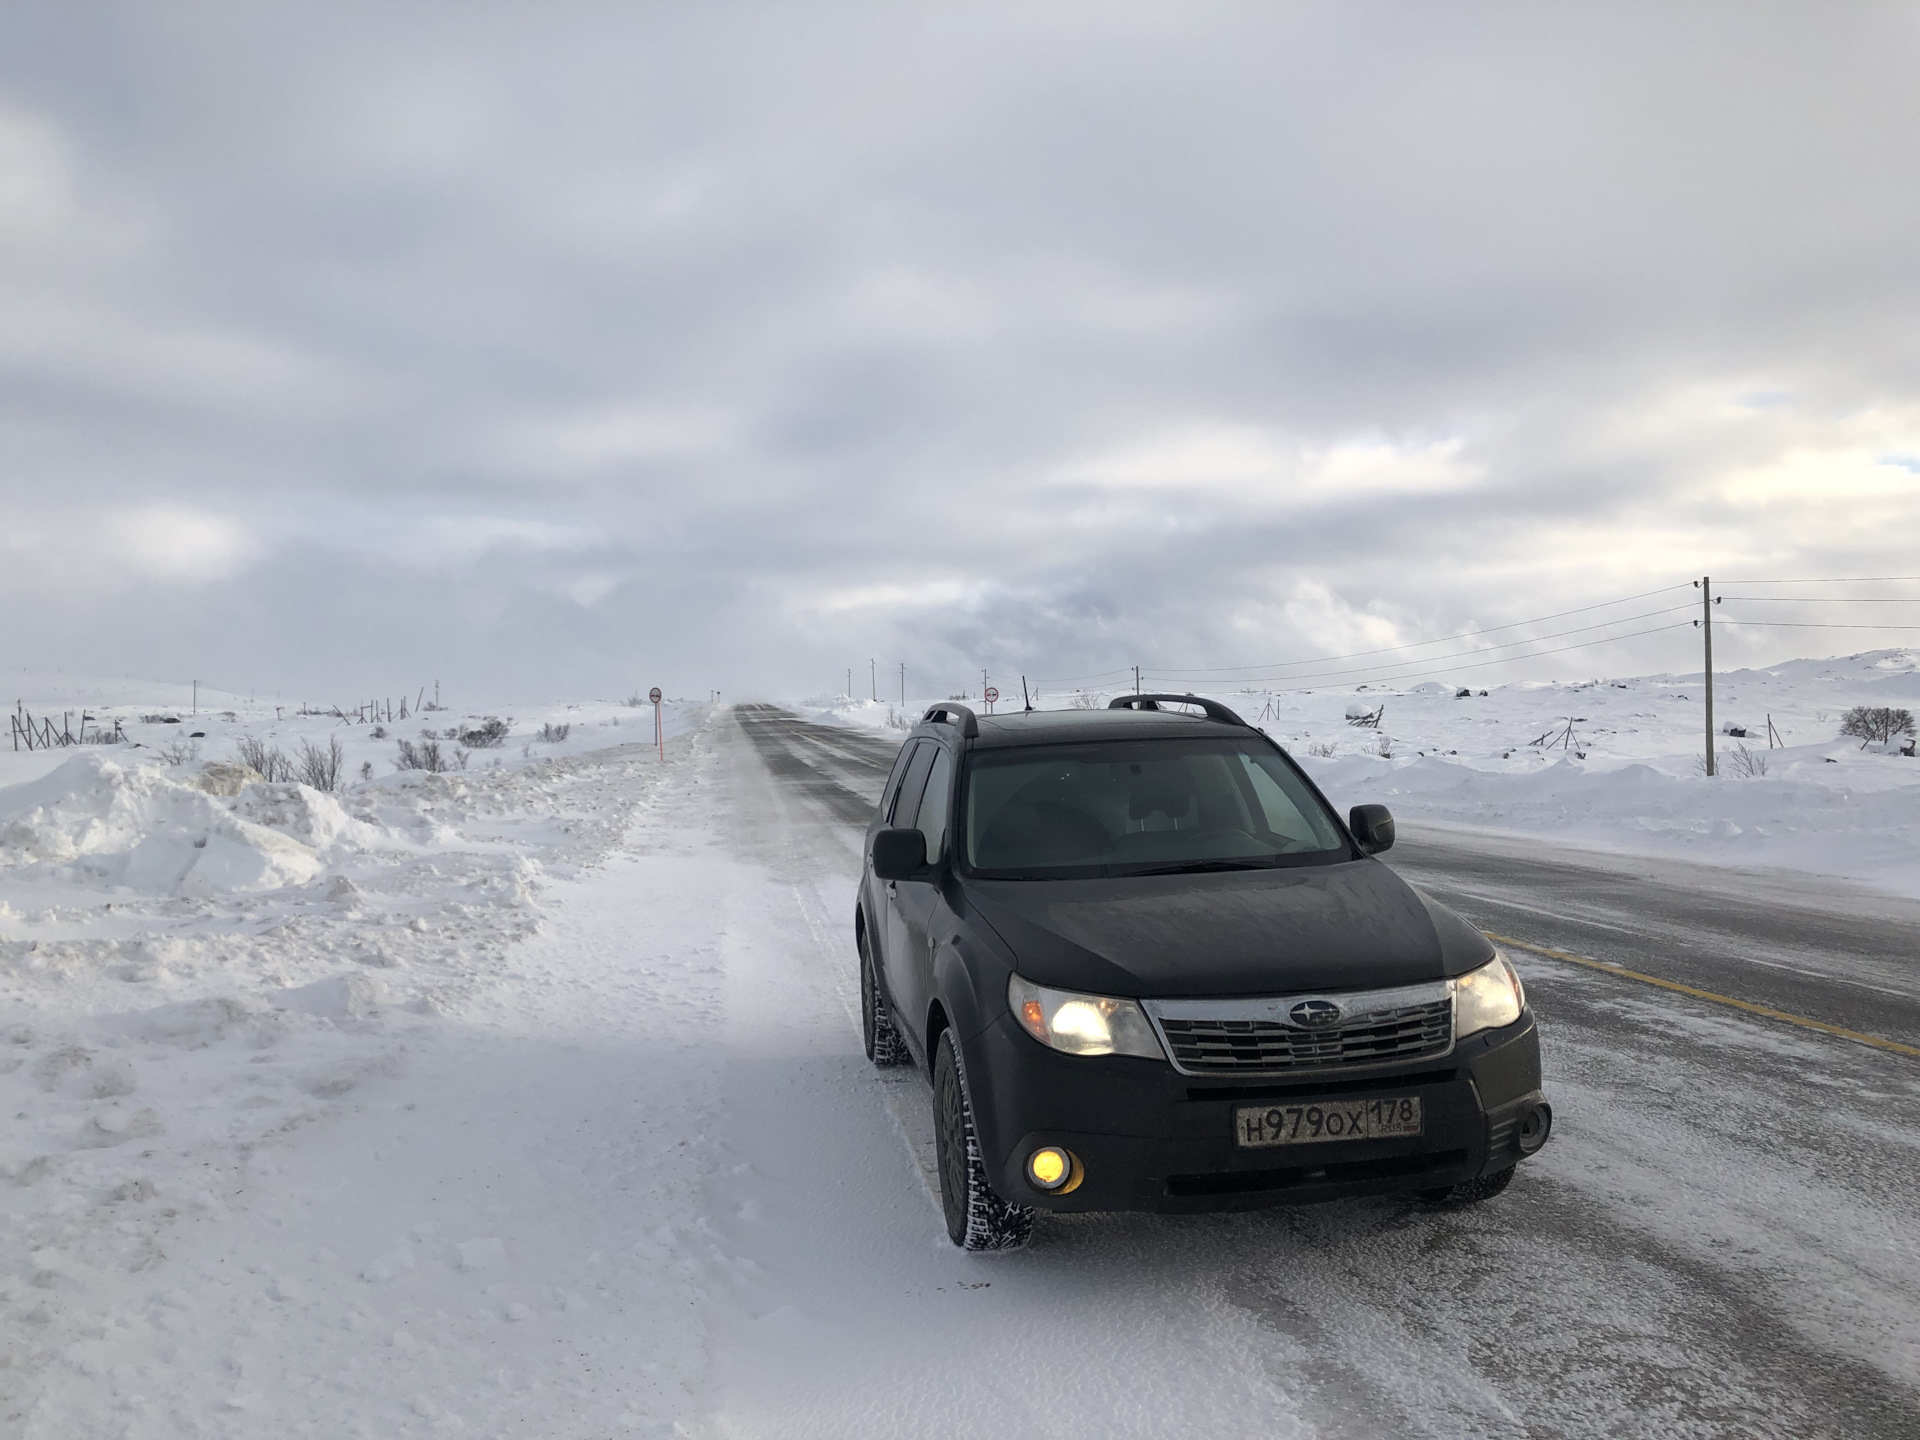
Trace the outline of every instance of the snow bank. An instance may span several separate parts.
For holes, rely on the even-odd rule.
[[[1902,893],[1920,894],[1920,766],[1898,757],[1850,755],[1851,765],[1830,759],[1822,746],[1773,751],[1768,774],[1756,776],[1679,774],[1646,762],[1602,767],[1569,756],[1524,772],[1490,769],[1435,755],[1389,759],[1359,754],[1329,758],[1295,754],[1336,806],[1384,802],[1400,817],[1629,852],[1680,855],[1699,862],[1785,868],[1852,878]]]
[[[0,782],[0,1112],[10,1117],[0,1148],[0,1413],[28,1419],[5,1434],[149,1433],[147,1417],[71,1420],[46,1389],[63,1381],[81,1406],[113,1409],[123,1399],[101,1385],[90,1348],[142,1304],[155,1266],[194,1227],[218,1229],[273,1172],[289,1137],[350,1103],[356,1110],[414,1054],[472,1015],[496,981],[513,975],[516,948],[542,927],[541,887],[597,863],[624,838],[660,780],[687,765],[697,742],[682,738],[659,759],[644,728],[612,706],[548,724],[573,727],[555,744],[528,735],[452,774],[382,772],[337,796],[260,778],[233,755],[243,735],[283,748],[341,739],[349,778],[393,755],[393,738],[325,716],[240,715],[131,723],[129,744],[4,755]],[[670,739],[697,725],[707,708],[669,710]],[[356,1171],[355,1203],[375,1187],[379,1170]],[[291,1285],[276,1277],[267,1295],[287,1302]]]
[[[352,820],[332,798],[298,785],[250,786],[231,802],[152,766],[126,763],[101,755],[81,755],[34,781],[0,790],[0,870],[31,866],[59,867],[64,879],[151,894],[205,895],[269,889],[309,882],[326,867],[321,851],[338,851],[371,834],[371,828]]]
[[[863,701],[843,696],[814,696],[794,704],[796,712],[816,721],[855,728],[906,733],[917,723],[930,701],[903,706],[893,702]]]

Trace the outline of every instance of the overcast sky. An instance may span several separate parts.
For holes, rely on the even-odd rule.
[[[801,693],[840,688],[847,667],[908,665],[916,693],[995,676],[1263,663],[1429,640],[1714,575],[1747,579],[1920,574],[1920,18],[1913,5],[1035,5],[95,4],[11,2],[0,21],[0,664],[371,695],[439,680],[496,694]],[[1464,674],[1460,683],[1698,666],[1691,629]],[[1729,629],[1717,645],[1734,662],[1920,642],[1920,633]],[[1773,606],[1767,616],[1920,622],[1920,606]],[[1690,601],[1691,589],[1496,637],[1539,634]]]

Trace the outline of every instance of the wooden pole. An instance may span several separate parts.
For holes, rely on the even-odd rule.
[[[1703,577],[1701,584],[1703,595],[1703,616],[1705,696],[1705,737],[1706,743],[1705,772],[1708,777],[1716,776],[1713,687],[1713,672],[1710,577]]]

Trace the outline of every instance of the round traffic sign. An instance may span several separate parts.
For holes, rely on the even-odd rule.
[[[988,686],[984,692],[984,698],[990,704],[996,702],[999,698],[999,692],[997,687]]]
[[[657,686],[650,688],[649,695],[649,701],[657,705],[662,701],[662,690]]]

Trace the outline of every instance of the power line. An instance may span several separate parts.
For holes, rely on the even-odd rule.
[[[1081,681],[1106,679],[1118,676],[1130,678],[1132,674],[1131,667],[1121,667],[1115,669],[1083,675],[1062,677],[1038,677],[1035,683],[1056,684],[1067,684]]]
[[[1901,625],[1837,622],[1770,622],[1734,619],[1729,617],[1720,617],[1720,623],[1738,625],[1750,628],[1835,628],[1910,631],[1920,630],[1920,625]]]
[[[1224,666],[1187,669],[1158,669],[1151,672],[1158,675],[1205,675],[1237,673],[1246,671],[1278,669],[1395,652],[1485,635],[1621,604],[1674,590],[1687,588],[1694,582],[1684,582],[1624,597],[1525,620],[1435,639],[1359,652],[1316,656],[1294,661],[1241,666]]]
[[[1690,603],[1663,608],[1540,636],[1531,637],[1487,647],[1456,652],[1459,658],[1488,654],[1492,651],[1517,648],[1567,636],[1608,628],[1615,625],[1693,609]],[[1312,672],[1305,674],[1244,678],[1257,679],[1264,678],[1287,681],[1331,679],[1350,675],[1377,674],[1386,679],[1386,672],[1412,665],[1428,664],[1453,658],[1448,656],[1431,656],[1367,667],[1355,667],[1345,670]],[[1177,671],[1149,671],[1155,678],[1196,673]],[[1587,642],[1587,644],[1609,643],[1611,636]],[[1527,658],[1523,656],[1510,656],[1505,659]]]
[[[1920,581],[1920,576],[1901,577],[1831,577],[1790,580],[1767,580],[1745,579],[1724,581],[1723,584],[1738,585],[1842,584],[1861,583],[1883,583]]]
[[[1845,604],[1878,603],[1920,604],[1920,596],[1910,597],[1844,597],[1822,596],[1738,596],[1726,595],[1718,598],[1725,600],[1735,600],[1768,603],[1796,603],[1801,604],[1824,603]]]
[[[1572,650],[1582,649],[1676,629],[1691,628],[1693,621],[1680,621],[1625,634],[1577,643],[1527,655],[1517,655],[1463,665],[1451,665],[1416,674],[1385,678],[1396,684],[1433,675],[1448,674],[1545,656]]]

